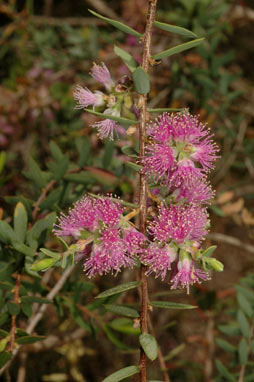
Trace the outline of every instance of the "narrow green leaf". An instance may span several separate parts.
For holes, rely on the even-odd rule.
[[[234,287],[237,291],[243,295],[248,299],[251,301],[254,301],[254,296],[253,292],[249,289],[245,289],[247,288],[240,286],[242,285],[235,285]]]
[[[54,204],[59,203],[62,193],[62,187],[60,187],[47,195],[46,199],[41,202],[40,207],[42,209],[51,209]]]
[[[250,303],[247,299],[242,293],[238,292],[237,295],[237,300],[240,307],[246,315],[250,318],[253,316],[253,311],[252,307]]]
[[[138,318],[139,316],[139,312],[136,310],[132,308],[126,307],[128,306],[119,305],[107,304],[102,305],[104,306],[106,310],[116,314],[122,315],[122,316]]]
[[[55,252],[52,251],[45,248],[41,248],[40,251],[46,255],[50,257],[55,259],[56,261],[60,260],[61,257],[59,253]]]
[[[113,288],[111,288],[107,290],[102,292],[98,295],[97,294],[96,298],[104,298],[117,294],[122,293],[128,290],[130,290],[136,288],[140,285],[140,282],[136,281],[130,281],[132,282],[125,283]]]
[[[155,21],[153,25],[158,28],[172,33],[184,36],[190,38],[196,38],[197,36],[196,34],[189,30],[182,27],[177,26],[161,22]]]
[[[35,160],[31,157],[29,159],[29,171],[25,172],[24,173],[24,174],[26,177],[34,182],[38,188],[43,188],[46,184],[46,179],[44,174],[40,169],[40,168]]]
[[[214,246],[211,246],[205,250],[202,254],[202,257],[208,257],[216,250],[217,246],[213,245]]]
[[[21,304],[21,308],[24,314],[28,317],[30,317],[32,314],[32,304],[29,302],[22,302]]]
[[[196,306],[185,304],[172,302],[162,301],[151,301],[150,304],[151,306],[160,308],[173,309],[194,309],[198,307]]]
[[[94,115],[101,117],[105,119],[108,119],[113,120],[121,124],[122,125],[132,125],[138,123],[138,121],[116,116],[106,114],[97,112],[90,109],[83,109],[87,112]]]
[[[116,55],[120,57],[131,72],[134,72],[135,70],[139,65],[139,64],[129,53],[122,49],[116,46],[114,46],[114,51]]]
[[[248,360],[248,346],[247,341],[243,338],[242,338],[239,344],[238,349],[238,353],[239,357],[240,365],[246,365]]]
[[[231,344],[227,341],[219,338],[216,339],[216,344],[225,351],[228,352],[235,353],[237,349],[236,348],[236,347]]]
[[[26,245],[22,243],[13,243],[13,245],[12,245],[15,250],[21,253],[26,256],[33,257],[34,255],[34,250]]]
[[[107,325],[104,324],[101,326],[107,337],[117,348],[124,350],[130,350],[130,347],[128,346],[117,338],[117,337],[113,332]]]
[[[52,302],[47,299],[42,297],[34,296],[22,296],[21,299],[21,303],[31,303],[29,304],[36,302],[36,303],[45,304],[49,304]]]
[[[27,226],[28,219],[26,210],[24,206],[21,202],[18,202],[14,211],[14,230],[19,241],[19,242],[24,243],[25,238],[26,234]]]
[[[135,158],[138,158],[137,152],[133,149],[135,148],[128,146],[130,145],[126,145],[122,147],[121,150],[125,155]]]
[[[40,341],[42,341],[47,338],[44,336],[33,336],[27,335],[29,336],[25,336],[17,338],[16,341],[19,344],[30,344]]]
[[[151,335],[147,333],[143,334],[142,333],[139,337],[139,340],[140,344],[148,358],[153,361],[157,358],[158,354],[158,346],[156,341],[154,337]]]
[[[184,108],[156,108],[154,109],[148,109],[148,112],[151,113],[159,113],[170,112],[168,113],[175,112],[180,112],[184,110]]]
[[[179,53],[197,46],[202,42],[203,42],[204,38],[199,38],[186,43],[182,44],[179,45],[164,51],[154,55],[154,56],[151,57],[156,60],[158,60],[167,57],[169,57],[175,54]]]
[[[137,366],[129,366],[115,372],[109,376],[105,378],[102,382],[117,382],[122,381],[122,380],[132,376],[140,372],[140,368]]]
[[[7,306],[8,310],[11,315],[18,315],[20,311],[20,306],[16,303],[12,301],[9,301],[7,304]]]
[[[45,270],[53,266],[58,260],[59,259],[53,258],[48,258],[40,260],[33,264],[30,268],[33,271],[38,271]]]
[[[0,156],[0,174],[1,174],[5,165],[6,159],[6,153],[3,151],[1,151]]]
[[[133,162],[127,161],[124,163],[133,170],[139,172],[140,172],[140,171],[142,168],[143,167]]]
[[[0,368],[1,368],[11,359],[12,355],[11,353],[7,352],[1,352],[0,355]]]
[[[15,232],[10,225],[6,222],[2,220],[0,220],[0,240],[4,242],[5,243],[10,243],[17,242],[18,240],[18,239]]]
[[[4,338],[5,339],[0,340],[0,353],[4,351],[8,342],[8,340]]]
[[[230,336],[239,335],[240,333],[238,326],[228,325],[218,325],[218,328],[222,333]]]
[[[10,334],[8,332],[2,329],[0,329],[0,337],[6,337]]]
[[[239,326],[241,332],[245,338],[249,338],[250,334],[250,326],[244,313],[240,310],[238,310],[237,315],[237,319]]]
[[[58,162],[62,160],[64,155],[61,150],[59,146],[54,141],[50,141],[49,146],[52,157]]]
[[[228,382],[236,382],[236,380],[235,378],[222,363],[219,359],[215,360],[216,367],[220,374],[227,379]]]
[[[121,317],[122,318],[117,318],[110,322],[110,327],[115,330],[121,333],[132,335],[140,335],[141,333],[140,328],[134,328],[133,325],[133,320],[129,318],[125,318]]]
[[[128,26],[120,22],[103,16],[99,14],[92,10],[88,9],[90,13],[99,18],[105,21],[113,26],[118,29],[128,34],[130,34],[137,37],[142,37],[142,34],[141,34],[135,30]]]
[[[88,171],[81,171],[80,173],[76,174],[68,174],[64,176],[64,180],[65,180],[72,183],[82,184],[85,185],[90,184],[94,182],[90,175]]]
[[[164,357],[164,361],[168,361],[175,357],[184,350],[184,349],[186,345],[183,343],[179,345],[170,351],[169,354],[168,354]]]
[[[133,80],[136,92],[140,94],[145,94],[149,93],[150,89],[150,83],[148,74],[145,71],[140,65],[134,72],[133,75]]]

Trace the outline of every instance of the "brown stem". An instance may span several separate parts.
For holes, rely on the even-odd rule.
[[[155,16],[157,0],[149,0],[149,4],[147,18],[146,27],[144,37],[144,45],[142,61],[142,67],[147,72],[149,67],[151,43],[152,28]],[[148,292],[147,279],[145,274],[146,270],[146,266],[141,265],[140,275],[141,287],[141,313],[140,317],[141,323],[141,329],[142,335],[148,331]],[[146,125],[148,117],[147,110],[147,96],[140,94],[138,98],[138,102],[140,114],[139,121],[139,155],[141,159],[145,153],[146,129]],[[141,233],[145,234],[146,226],[147,198],[147,186],[145,176],[145,174],[140,173],[139,198],[139,205],[140,209],[139,222],[139,228]],[[142,348],[141,347],[140,360],[140,382],[147,382],[146,373],[147,358]]]
[[[10,352],[13,352],[15,344],[16,328],[16,315],[12,315],[11,324],[10,336],[10,340],[8,348]],[[19,295],[21,280],[21,273],[20,271],[17,275],[16,282],[14,290],[14,297],[13,299],[14,303],[19,304]]]

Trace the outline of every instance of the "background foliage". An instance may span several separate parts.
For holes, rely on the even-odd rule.
[[[22,350],[7,374],[1,377],[3,381],[20,379],[24,366],[27,372],[25,381],[99,381],[111,372],[134,362],[138,358],[137,337],[139,330],[135,325],[137,290],[98,299],[93,298],[101,291],[135,279],[136,274],[126,271],[114,278],[105,277],[88,280],[82,271],[82,264],[78,264],[52,303],[49,294],[60,279],[64,268],[73,261],[70,253],[59,255],[65,251],[64,245],[50,233],[58,212],[65,210],[86,192],[116,194],[131,202],[136,199],[136,179],[131,169],[123,163],[127,158],[121,149],[130,141],[105,141],[105,146],[97,137],[90,125],[97,118],[74,109],[73,92],[76,83],[94,89],[95,84],[88,74],[93,61],[104,61],[116,78],[129,72],[113,51],[113,43],[133,53],[138,61],[142,52],[137,38],[115,30],[87,13],[91,1],[19,1],[9,0],[0,4],[0,147],[1,198],[0,221],[0,301],[1,317],[0,363],[4,364],[8,357],[8,334],[12,317],[17,315],[17,344],[22,344]],[[231,381],[253,381],[254,249],[251,243],[254,236],[253,180],[254,176],[253,77],[251,66],[253,55],[253,43],[252,39],[254,11],[252,1],[178,0],[170,2],[161,0],[159,4],[157,19],[188,28],[207,39],[198,48],[165,60],[154,68],[151,80],[150,107],[188,107],[212,127],[222,155],[211,181],[217,189],[217,195],[210,209],[212,225],[207,245],[220,243],[216,255],[226,266],[223,274],[214,274],[212,281],[193,288],[190,297],[181,291],[170,292],[174,301],[200,306],[197,310],[190,311],[153,309],[152,318],[158,330],[157,335],[172,382]],[[146,0],[124,0],[120,2],[113,1],[94,3],[95,10],[111,18],[116,14],[133,28],[143,32]],[[182,37],[157,31],[154,40],[154,53],[183,42]],[[149,287],[152,298],[168,298],[169,286],[151,278]],[[42,305],[47,308],[44,316],[31,335],[27,336],[27,328]],[[133,310],[129,317],[116,315],[109,308],[114,301]],[[15,302],[14,287],[21,269],[20,301]],[[161,378],[158,367],[150,366],[149,375],[152,380]],[[44,258],[43,266],[31,271],[31,263]],[[244,370],[245,378],[239,379]]]

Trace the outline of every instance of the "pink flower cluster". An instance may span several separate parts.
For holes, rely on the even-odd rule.
[[[82,109],[91,106],[95,109],[96,108],[103,109],[103,113],[107,115],[120,116],[119,106],[116,101],[116,97],[111,94],[105,94],[100,91],[91,92],[88,88],[84,88],[78,85],[74,92],[74,98],[77,102],[76,109]],[[105,89],[110,93],[112,93],[116,84],[111,77],[111,75],[108,69],[104,63],[101,64],[101,66],[94,63],[91,72],[92,77],[98,82],[104,85]],[[91,125],[98,130],[98,135],[100,139],[108,138],[113,141],[114,132],[124,132],[120,125],[113,120],[109,119],[103,119],[105,120],[96,123]]]
[[[72,236],[77,242],[77,254],[79,258],[81,250],[85,255],[84,268],[89,277],[115,271],[119,272],[122,267],[132,267],[135,263],[134,256],[141,245],[145,240],[145,236],[143,235],[123,219],[123,209],[118,201],[113,201],[111,197],[105,198],[91,198],[86,196],[82,200],[78,201],[70,211],[68,215],[62,214],[60,217],[57,225],[55,225],[54,231],[57,236]]]

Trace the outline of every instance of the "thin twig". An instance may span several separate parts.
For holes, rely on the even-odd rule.
[[[149,0],[149,4],[147,16],[146,27],[144,37],[144,42],[142,62],[142,67],[146,73],[149,67],[151,43],[152,29],[156,10],[157,0]],[[141,313],[140,317],[141,329],[142,334],[147,333],[148,329],[148,289],[146,273],[146,266],[141,265],[140,275],[141,287]],[[147,112],[147,99],[146,95],[139,94],[138,98],[138,102],[140,114],[139,121],[139,154],[140,158],[144,157],[145,153],[146,127],[148,115]],[[140,209],[139,222],[139,228],[141,233],[145,234],[146,228],[147,195],[147,186],[145,174],[140,173],[139,198],[139,205]],[[146,376],[147,358],[145,353],[141,347],[140,356],[140,382],[146,382],[147,380]]]
[[[45,200],[46,197],[48,192],[53,188],[56,182],[57,181],[53,179],[48,183],[42,191],[42,192],[40,196],[36,202],[35,206],[32,213],[33,220],[36,220],[38,214],[40,210],[40,208],[39,207],[43,200]]]
[[[10,336],[10,340],[9,344],[8,349],[10,352],[13,352],[15,344],[16,328],[16,315],[12,315],[11,325]],[[21,272],[18,272],[14,289],[14,296],[13,300],[15,304],[19,304],[19,294],[21,282]]]
[[[53,301],[54,298],[61,289],[69,276],[74,268],[75,266],[76,265],[72,265],[72,266],[66,269],[58,281],[46,297],[49,301]],[[29,334],[31,334],[36,326],[43,316],[47,308],[47,304],[42,304],[39,310],[31,319],[25,331]],[[0,377],[4,371],[9,367],[16,356],[20,348],[20,345],[13,350],[12,357],[0,370]]]
[[[220,242],[229,244],[244,249],[250,253],[254,254],[254,246],[247,244],[244,243],[238,239],[234,237],[219,233],[211,233],[207,235],[207,238],[213,240]]]

